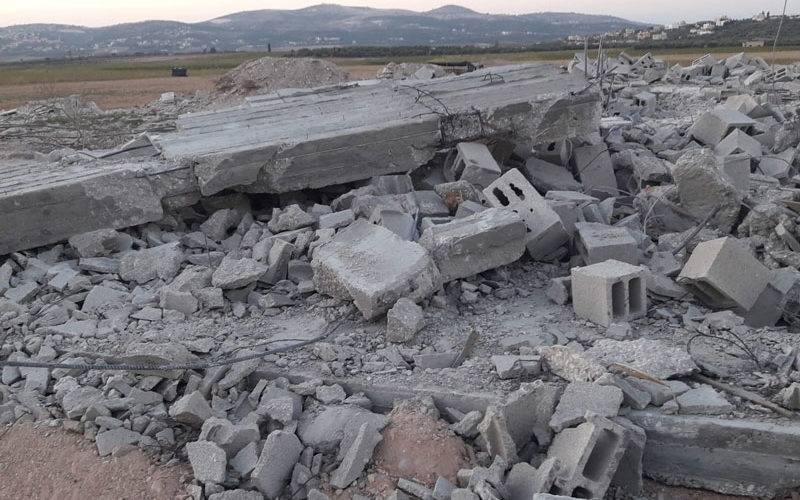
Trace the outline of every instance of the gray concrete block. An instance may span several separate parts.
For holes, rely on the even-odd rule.
[[[464,218],[483,211],[488,208],[475,201],[467,200],[458,205],[455,215],[456,218]]]
[[[573,308],[576,315],[607,327],[613,323],[629,321],[645,316],[647,312],[645,273],[643,268],[614,260],[608,260],[597,264],[572,269],[572,296]]]
[[[555,252],[570,239],[559,216],[529,182],[519,170],[513,168],[482,191],[490,205],[494,207],[505,207],[515,212],[521,217],[528,229],[525,243],[529,254],[535,259],[541,259]]]
[[[413,192],[414,188],[410,174],[405,173],[394,175],[384,175],[371,178],[370,184],[376,188],[378,193],[385,194],[403,194]]]
[[[509,472],[506,478],[505,485],[508,491],[508,500],[529,500],[534,497],[537,493],[544,493],[549,492],[555,480],[557,468],[556,459],[546,459],[537,470],[528,463],[522,462],[514,465]]]
[[[579,498],[603,498],[626,450],[630,439],[628,431],[623,427],[605,418],[587,413],[585,422],[576,428],[566,429],[557,434],[548,451],[548,458],[557,458],[561,466],[551,493],[569,495]]]
[[[269,251],[267,259],[268,269],[259,277],[259,281],[270,284],[274,284],[288,277],[288,265],[296,248],[293,244],[276,237],[276,238]]]
[[[726,108],[717,108],[701,115],[694,123],[687,133],[692,137],[707,146],[714,147],[718,144],[734,129],[740,129],[746,131],[755,125],[756,122],[753,119],[734,109]]]
[[[321,215],[318,222],[319,229],[336,229],[347,226],[355,220],[355,216],[352,210],[347,209],[340,211]]]
[[[800,462],[797,458],[797,451],[800,447],[800,425],[791,421],[765,422],[742,419],[729,419],[698,416],[666,415],[656,411],[631,412],[628,419],[645,430],[647,437],[643,460],[643,469],[646,476],[665,483],[705,489],[726,494],[773,498],[800,486]]]
[[[714,308],[733,308],[745,312],[751,309],[772,277],[770,271],[754,258],[742,243],[731,237],[725,237],[698,244],[678,277],[677,281],[707,305]]]
[[[193,470],[195,479],[202,483],[212,482],[213,483],[222,483],[226,478],[227,459],[225,451],[214,443],[203,440],[186,443],[186,449],[188,458]]]
[[[609,226],[604,224],[585,222],[575,223],[576,232],[575,247],[586,265],[596,264],[612,259],[634,265],[638,263],[637,251],[638,245],[635,239],[626,228],[622,227]]]
[[[209,441],[216,444],[224,450],[227,456],[231,458],[237,455],[248,443],[257,442],[260,438],[260,433],[258,425],[245,423],[237,424],[233,424],[229,420],[221,418],[211,417],[203,423],[198,440],[203,441]]]
[[[122,249],[120,235],[115,229],[105,228],[89,232],[76,235],[69,238],[69,242],[80,258],[88,258],[106,256]]]
[[[238,489],[234,490],[229,490],[218,493],[211,494],[208,498],[208,500],[263,500],[264,498],[262,494],[256,491]]]
[[[767,326],[773,326],[779,321],[787,307],[787,294],[794,288],[800,285],[800,273],[795,269],[786,267],[773,271],[769,282],[759,295],[754,304],[744,316],[745,322],[748,326],[757,328]]]
[[[733,129],[714,149],[715,154],[723,157],[729,155],[746,154],[753,158],[761,158],[762,154],[761,144],[755,139],[751,137],[739,129]]]
[[[391,231],[405,241],[416,241],[418,238],[417,227],[415,218],[411,214],[398,210],[380,207],[376,207],[373,211],[369,219],[371,223],[379,225]],[[428,218],[422,220],[428,220]]]
[[[739,192],[745,195],[749,189],[750,184],[751,162],[750,155],[744,154],[732,154],[734,155],[721,156],[717,158],[718,167]]]
[[[500,208],[492,208],[462,219],[457,219],[449,223],[433,226],[425,230],[420,240],[420,244],[429,251],[440,271],[443,282],[469,277],[484,271],[515,262],[525,253],[526,229],[522,219],[510,209]]]
[[[612,479],[611,485],[621,488],[630,495],[637,496],[641,494],[643,489],[643,482],[642,463],[647,437],[644,430],[627,419],[622,417],[617,417],[612,420],[626,429],[630,439],[624,454]]]
[[[433,294],[440,284],[439,272],[426,250],[418,244],[404,241],[387,229],[373,225],[364,220],[360,220],[338,233],[331,242],[317,249],[312,262],[315,286],[319,292],[341,299],[352,299],[365,318],[371,319],[385,312],[393,306],[399,298],[406,297],[416,302]]]
[[[247,477],[254,468],[258,461],[258,450],[256,442],[250,442],[239,451],[230,461],[230,466],[243,477]]]
[[[268,435],[258,461],[251,474],[251,480],[258,490],[271,500],[277,498],[287,484],[293,469],[303,450],[303,446],[298,438],[293,433],[277,430]]]
[[[501,176],[501,169],[485,144],[470,142],[461,142],[456,147],[457,153],[453,163],[449,170],[451,170],[450,174],[454,179],[465,180],[484,189],[495,180]]]
[[[574,426],[584,421],[584,417],[587,411],[605,417],[613,417],[618,414],[623,398],[623,392],[615,386],[605,386],[588,382],[573,382],[567,386],[550,420],[549,425],[554,432],[559,432],[566,428]]]

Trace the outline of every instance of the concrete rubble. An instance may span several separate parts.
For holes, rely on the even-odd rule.
[[[209,498],[389,498],[450,499],[645,498],[644,479],[730,494],[778,498],[800,488],[800,430],[788,416],[800,408],[800,272],[800,182],[795,151],[800,140],[794,97],[783,102],[762,91],[768,68],[742,54],[719,61],[709,56],[688,67],[668,67],[651,56],[635,58],[620,54],[615,64],[575,59],[569,76],[547,65],[484,69],[461,77],[352,83],[252,97],[241,107],[181,116],[176,131],[149,136],[152,157],[70,163],[54,174],[48,164],[0,164],[0,182],[18,187],[0,193],[0,280],[0,424],[24,420],[59,423],[93,441],[104,458],[136,446],[162,464],[188,463],[194,473],[190,490]],[[586,91],[585,70],[615,74]],[[132,364],[129,370],[109,370],[99,364]],[[10,366],[23,360],[43,366]]]

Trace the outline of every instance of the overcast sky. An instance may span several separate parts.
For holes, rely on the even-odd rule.
[[[53,23],[98,26],[135,21],[157,19],[197,22],[244,10],[301,8],[321,3],[320,0],[77,0],[0,0],[0,26],[31,23]],[[764,0],[757,2],[750,0],[553,0],[468,0],[433,2],[429,0],[328,0],[327,3],[384,8],[401,8],[418,11],[426,11],[449,3],[461,5],[483,13],[515,14],[548,11],[565,11],[613,15],[636,21],[665,24],[681,20],[693,21],[713,18],[722,15],[738,18],[751,17],[756,11],[767,10],[779,15],[783,7],[783,0]],[[800,13],[799,2],[791,1],[788,13]]]

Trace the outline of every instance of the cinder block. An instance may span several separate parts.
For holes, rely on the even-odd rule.
[[[637,251],[637,242],[627,229],[595,223],[576,223],[576,238],[575,242],[577,250],[587,266],[603,262],[609,259],[613,259],[633,265],[638,264]]]
[[[628,430],[630,439],[616,472],[612,479],[611,484],[619,487],[625,490],[629,495],[636,496],[640,496],[643,488],[642,462],[646,441],[646,434],[644,430],[627,419],[622,417],[617,417],[612,420]]]
[[[551,190],[580,191],[583,187],[582,184],[575,180],[571,172],[565,167],[551,163],[535,157],[531,157],[526,162],[524,168],[524,172],[533,185],[542,192],[545,193]]]
[[[614,195],[618,194],[617,183],[611,158],[605,143],[575,148],[572,158],[572,165],[586,192],[596,196],[604,196]]]
[[[485,144],[470,142],[464,142],[457,145],[456,149],[457,153],[454,161],[446,175],[450,173],[454,180],[465,180],[482,188],[486,188],[495,180],[500,177],[502,173],[498,164]]]
[[[678,277],[677,281],[710,307],[717,308],[735,308],[743,312],[750,311],[771,278],[771,272],[753,257],[747,249],[736,238],[726,237],[699,243]]]
[[[747,154],[754,158],[760,158],[762,155],[761,144],[755,139],[739,129],[733,129],[714,149],[716,154],[723,156],[735,154]]]
[[[554,252],[568,241],[569,237],[559,216],[549,205],[546,201],[517,169],[512,169],[487,187],[483,193],[492,207],[506,207],[519,214],[528,229],[526,240],[526,248],[533,259],[541,259]]]
[[[710,147],[716,147],[734,128],[743,130],[745,133],[756,124],[755,120],[740,112],[733,109],[725,108],[717,108],[700,116],[695,122],[689,130],[689,135],[695,139]]]
[[[566,429],[557,435],[548,451],[548,458],[557,458],[561,466],[550,493],[581,498],[603,498],[627,448],[630,439],[628,431],[623,427],[603,417],[587,412],[586,422],[573,429]]]
[[[646,315],[647,307],[645,272],[643,268],[614,260],[608,260],[602,263],[572,269],[572,293],[573,307],[576,315],[607,327],[612,323],[629,321]]]

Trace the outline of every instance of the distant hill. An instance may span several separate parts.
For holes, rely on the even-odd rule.
[[[574,34],[593,34],[629,28],[640,28],[646,25],[615,17],[569,13],[537,13],[518,15],[497,15],[483,14],[455,5],[448,5],[423,13],[396,9],[379,9],[322,4],[297,10],[261,10],[236,13],[199,23],[186,23],[167,21],[150,21],[95,28],[53,24],[20,25],[0,28],[0,59],[9,60],[23,58],[145,53],[192,52],[213,48],[217,50],[263,50],[269,45],[274,48],[375,45],[383,46],[426,45],[529,44],[556,40]]]

